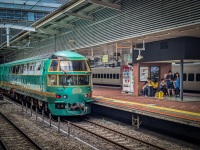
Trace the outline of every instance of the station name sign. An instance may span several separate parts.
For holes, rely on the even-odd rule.
[[[107,63],[108,61],[109,56],[107,55],[102,55],[102,61],[103,63]]]

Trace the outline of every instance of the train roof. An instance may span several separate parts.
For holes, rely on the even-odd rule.
[[[7,65],[14,64],[18,64],[27,62],[31,62],[41,60],[54,59],[58,59],[73,60],[87,60],[87,58],[82,55],[75,52],[64,50],[65,51],[60,51],[52,53],[50,53],[34,57],[26,58],[28,59],[23,59],[15,61],[10,62],[8,63],[4,63]],[[4,64],[0,64],[0,66],[2,65]]]

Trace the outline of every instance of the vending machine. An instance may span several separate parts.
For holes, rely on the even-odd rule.
[[[134,83],[133,68],[134,67],[129,65],[126,65],[122,66],[122,93],[128,93],[132,94],[134,91],[134,86],[133,88]]]

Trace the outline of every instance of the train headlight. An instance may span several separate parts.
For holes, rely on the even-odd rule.
[[[64,95],[63,98],[65,99],[69,96],[66,95]]]

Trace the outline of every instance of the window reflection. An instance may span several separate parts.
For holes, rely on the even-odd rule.
[[[49,70],[52,71],[57,71],[58,64],[58,60],[52,60],[51,66],[50,66]]]
[[[62,60],[64,61],[60,61],[60,69],[58,70],[63,71],[87,71],[87,69],[88,71],[87,66],[85,61],[68,61],[64,60],[66,61]]]

